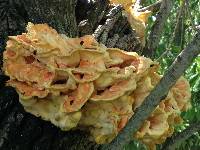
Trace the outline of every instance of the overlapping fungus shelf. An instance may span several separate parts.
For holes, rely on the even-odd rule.
[[[135,109],[139,107],[145,98],[159,81],[161,77],[157,72],[159,64],[134,52],[128,52],[115,48],[108,48],[98,42],[90,35],[78,38],[70,38],[59,34],[53,29],[46,24],[35,24],[29,23],[27,27],[27,32],[20,35],[9,37],[3,59],[3,70],[11,79],[6,83],[15,88],[20,96],[20,102],[26,111],[36,116],[48,121],[65,131],[75,128],[80,128],[84,130],[89,130],[94,140],[99,144],[107,143],[113,140],[121,129],[125,126],[128,121],[134,114]],[[152,148],[157,144],[161,143],[173,133],[174,125],[181,122],[180,112],[187,110],[190,105],[190,96],[189,85],[185,78],[181,77],[171,89],[166,97],[144,123],[138,132],[133,136]]]

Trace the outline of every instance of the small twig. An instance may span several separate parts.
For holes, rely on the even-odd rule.
[[[195,133],[199,131],[200,131],[200,122],[194,122],[196,123],[192,123],[191,125],[181,132],[173,135],[173,136],[167,139],[163,145],[161,150],[171,150],[175,149],[178,145],[190,137]]]
[[[138,12],[143,12],[148,10],[153,12],[154,13],[158,11],[161,5],[162,1],[163,0],[160,0],[156,2],[155,3],[145,7],[137,9]]]
[[[160,56],[160,57],[155,60],[155,61],[159,62],[163,57],[167,55],[170,51],[169,49],[165,50]]]

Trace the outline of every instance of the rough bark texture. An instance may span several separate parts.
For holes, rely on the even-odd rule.
[[[20,34],[25,31],[25,29],[27,22],[40,23],[46,23],[56,29],[59,33],[63,33],[70,37],[80,36],[93,33],[99,25],[105,25],[106,21],[110,16],[106,14],[110,11],[111,6],[108,5],[108,0],[91,1],[83,0],[79,0],[76,4],[76,0],[0,0],[0,57],[5,47],[5,44],[9,35],[15,35]],[[94,150],[99,148],[100,146],[90,141],[87,133],[80,131],[74,131],[64,132],[47,122],[30,114],[25,112],[23,108],[18,101],[18,96],[14,89],[10,87],[5,87],[5,81],[9,79],[0,72],[0,149],[3,150],[84,150]],[[105,42],[107,46],[123,48],[125,50],[139,50],[141,46],[138,40],[135,36],[134,32],[131,32],[131,28],[126,19],[126,18],[120,14],[113,26],[114,27],[107,32],[108,36]],[[81,24],[86,20],[86,25],[85,26]],[[0,62],[2,62],[2,58],[0,58]]]
[[[144,49],[143,53],[144,55],[149,57],[153,57],[154,53],[154,52],[158,46],[160,40],[164,27],[164,25],[169,15],[172,8],[172,7],[174,0],[163,0],[160,7],[159,11],[156,17],[156,20],[151,30],[150,34],[146,43],[145,49]]]
[[[118,150],[122,149],[123,146],[131,141],[133,137],[133,134],[140,128],[142,124],[148,117],[160,102],[161,100],[165,98],[170,88],[174,85],[177,80],[184,72],[189,66],[192,61],[200,52],[200,32],[198,32],[191,43],[179,54],[175,60],[156,87],[152,90],[152,91],[145,99],[141,106],[135,111],[134,116],[130,119],[128,123],[125,127],[118,135],[115,140],[110,143],[110,144],[102,146],[104,150],[105,149],[114,150],[112,149]]]
[[[108,12],[104,14],[104,16],[103,17],[99,16],[101,17],[101,21],[95,27],[93,31],[94,32],[93,35],[96,39],[98,41],[101,43],[105,44],[108,47],[115,47],[128,51],[133,51],[140,52],[142,48],[142,46],[139,40],[136,35],[135,31],[133,31],[126,17],[122,15],[122,7],[120,6],[112,7],[111,5],[110,8]],[[99,19],[98,17],[97,21]]]
[[[195,133],[199,131],[200,131],[200,122],[196,122],[189,125],[191,126],[188,127],[183,131],[174,135],[166,140],[164,144],[163,145],[161,150],[174,150],[177,146],[190,137]]]
[[[77,18],[79,25],[78,24],[79,30],[79,35],[82,36],[88,34],[93,34],[94,31],[98,25],[104,23],[105,17],[106,12],[108,7],[109,7],[109,1],[107,0],[99,0],[86,5],[86,2],[84,2],[88,0],[81,0],[81,2],[79,8],[81,8],[82,9],[77,11],[78,16],[82,16]],[[81,4],[86,6],[84,7],[91,7],[89,8],[88,8],[88,12],[86,8],[86,10],[82,10],[83,8],[81,5]]]
[[[1,8],[1,23],[0,32],[2,36],[3,32],[6,35],[13,34],[17,34],[23,31],[24,31],[26,25],[28,21],[35,23],[47,23],[51,26],[58,30],[60,33],[64,33],[71,37],[76,36],[77,34],[77,30],[75,14],[75,10],[76,0],[59,0],[61,1],[55,0],[30,0],[2,0],[0,4]]]

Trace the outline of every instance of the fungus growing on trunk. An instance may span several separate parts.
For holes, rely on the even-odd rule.
[[[48,121],[64,130],[69,130],[73,128],[80,128],[85,130],[89,130],[95,141],[100,144],[108,143],[116,137],[119,131],[123,128],[134,113],[135,109],[141,105],[145,98],[160,80],[161,76],[157,73],[158,67],[158,63],[132,52],[128,52],[115,48],[108,48],[98,42],[90,35],[78,38],[70,38],[60,35],[46,24],[35,24],[29,23],[27,27],[28,32],[21,35],[12,36],[7,43],[6,51],[4,51],[4,59],[3,70],[10,78],[7,84],[16,88],[20,98],[20,102],[26,111],[36,116]],[[180,112],[187,110],[190,106],[190,96],[189,85],[186,79],[181,77],[168,93],[168,94],[145,122],[138,132],[133,136],[152,148],[161,143],[173,133],[174,125],[181,121]]]

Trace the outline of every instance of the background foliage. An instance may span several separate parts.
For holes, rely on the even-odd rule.
[[[194,0],[188,1],[188,5],[183,5],[185,0],[176,0],[170,15],[165,25],[164,30],[159,46],[156,51],[154,56],[155,60],[159,61],[161,66],[160,74],[163,74],[171,64],[175,58],[180,52],[191,40],[195,33],[194,27],[200,24],[200,0]],[[192,96],[191,103],[192,101],[192,108],[186,112],[181,114],[184,120],[183,124],[176,127],[175,132],[180,132],[186,128],[192,122],[196,121],[200,121],[200,56],[198,56],[187,70],[184,76],[189,80],[191,88]],[[200,133],[196,133],[179,145],[176,149],[179,150],[195,150],[200,149]],[[123,149],[128,150],[135,150],[133,149],[142,150],[146,150],[145,146],[135,140],[128,145]],[[156,17],[154,13],[149,19],[146,34],[148,36],[154,21]],[[142,6],[147,6],[156,2],[156,0],[149,0],[143,2]],[[160,149],[159,145],[156,149]],[[180,13],[181,19],[179,16],[179,12]],[[182,6],[182,11],[181,9]]]

